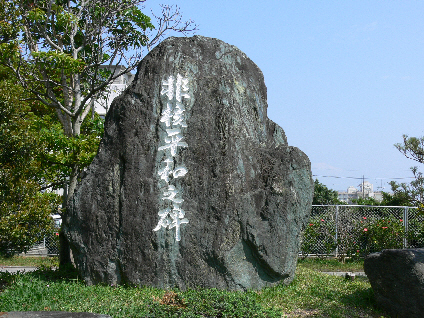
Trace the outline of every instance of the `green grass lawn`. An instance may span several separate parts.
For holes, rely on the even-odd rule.
[[[58,262],[58,258],[56,257],[29,257],[15,256],[6,258],[0,256],[0,266],[27,266],[31,267],[52,266],[57,266]]]
[[[288,286],[278,286],[257,291],[239,292],[230,292],[213,289],[199,289],[183,291],[173,290],[168,291],[150,287],[98,286],[87,286],[71,271],[62,272],[43,269],[32,273],[12,275],[0,273],[0,311],[62,311],[93,312],[107,314],[113,317],[137,318],[144,317],[280,317],[385,317],[375,307],[375,300],[369,282],[365,280],[348,281],[343,278],[319,273],[320,270],[337,267],[334,259],[329,261],[317,260],[300,260],[294,281]],[[354,271],[361,266],[360,263],[347,267],[346,263],[339,266],[344,271]]]

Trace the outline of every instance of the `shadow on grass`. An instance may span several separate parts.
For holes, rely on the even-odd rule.
[[[30,272],[19,273],[0,272],[0,293],[14,283],[19,275],[23,275],[36,277],[43,280],[47,282],[68,281],[72,281],[80,279],[77,271],[74,266],[68,265],[59,269],[55,269],[51,267],[42,266],[37,268],[37,270]]]
[[[372,309],[374,313],[372,317],[384,317],[385,313],[378,308],[374,294],[374,293],[371,287],[369,288],[355,291],[355,292],[340,297],[340,302],[347,306],[352,307],[359,309],[359,307]]]
[[[36,271],[30,272],[26,275],[34,275],[37,277],[46,281],[56,282],[57,281],[67,281],[80,279],[78,272],[75,267],[71,263],[56,269],[49,267],[42,266],[38,267]]]

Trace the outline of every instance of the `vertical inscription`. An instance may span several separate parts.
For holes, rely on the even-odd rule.
[[[175,238],[177,242],[181,240],[180,228],[182,224],[186,224],[190,222],[185,216],[185,212],[181,207],[184,201],[182,198],[181,187],[178,187],[178,181],[188,173],[187,169],[182,161],[178,162],[178,154],[180,149],[188,147],[183,135],[181,129],[187,127],[185,120],[185,107],[183,103],[184,98],[190,98],[189,93],[188,80],[177,73],[176,79],[172,74],[162,84],[161,95],[165,95],[167,99],[167,103],[161,115],[160,122],[164,125],[167,136],[161,142],[161,146],[157,149],[164,152],[166,158],[162,161],[158,174],[160,178],[165,184],[162,191],[161,204],[164,208],[158,211],[159,219],[157,226],[152,231],[157,231],[162,228],[169,229],[175,228]],[[177,188],[181,189],[178,192]]]

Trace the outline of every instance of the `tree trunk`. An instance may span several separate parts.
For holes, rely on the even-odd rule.
[[[59,256],[59,268],[64,269],[70,265],[72,265],[71,251],[69,243],[66,237],[63,232],[64,231],[60,231],[59,234],[60,253]]]
[[[76,187],[78,174],[78,169],[76,165],[73,166],[72,169],[69,182],[69,186],[65,184],[64,186],[64,190],[62,208],[63,206],[62,218],[63,226],[66,226],[67,215],[67,211],[68,199],[72,198],[74,192]],[[60,252],[59,257],[59,264],[60,268],[65,268],[71,264],[72,264],[71,248],[67,238],[61,230],[59,233]]]

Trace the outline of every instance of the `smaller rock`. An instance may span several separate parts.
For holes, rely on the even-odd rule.
[[[16,311],[12,312],[0,312],[0,318],[113,318],[108,315],[92,313],[82,312],[73,312],[51,311],[41,311],[19,312]]]
[[[364,270],[369,279],[375,295],[377,303],[382,309],[386,311],[393,317],[404,318],[402,317],[415,318],[423,317],[424,309],[424,271],[424,249],[390,249],[368,255],[364,263]]]

